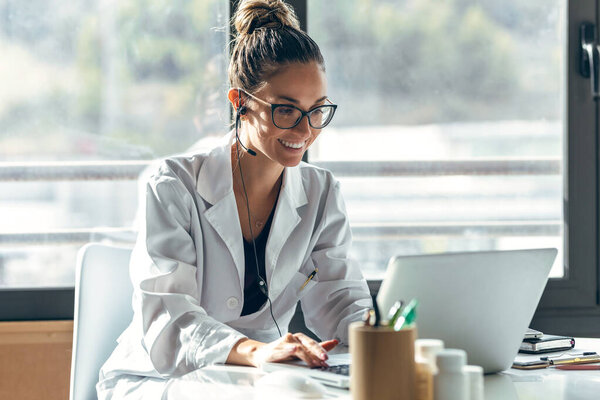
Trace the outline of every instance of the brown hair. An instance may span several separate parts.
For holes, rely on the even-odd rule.
[[[237,10],[233,17],[234,25],[237,33],[228,71],[230,87],[238,87],[250,93],[257,91],[268,78],[283,66],[295,62],[306,63],[315,61],[325,70],[323,57],[317,44],[304,32],[300,30],[298,20],[292,8],[282,0],[242,0],[239,5]]]

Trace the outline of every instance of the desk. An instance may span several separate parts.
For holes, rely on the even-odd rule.
[[[552,369],[528,370],[509,369],[501,373],[486,375],[485,380],[485,400],[589,400],[600,399],[600,371],[564,371]],[[254,399],[269,400],[255,395],[253,384],[264,374],[261,370],[255,368],[219,365],[205,368],[190,373],[180,378],[171,380],[166,389],[165,393],[168,400],[186,400],[190,399],[217,400],[250,400]],[[592,339],[576,338],[576,350],[590,350],[600,352],[600,339]],[[329,398],[351,400],[349,391],[330,388]]]

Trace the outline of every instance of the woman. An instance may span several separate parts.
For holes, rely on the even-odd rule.
[[[180,376],[208,364],[223,363],[257,366],[265,362],[300,358],[311,366],[326,366],[327,354],[338,342],[347,343],[348,324],[361,318],[371,301],[366,283],[357,267],[349,263],[347,256],[351,236],[338,183],[329,172],[300,162],[303,154],[333,117],[335,106],[327,99],[324,62],[318,46],[300,27],[294,13],[282,0],[249,0],[242,2],[234,18],[238,34],[229,69],[230,88],[228,96],[236,112],[236,127],[221,144],[208,153],[165,159],[147,182],[145,216],[131,260],[130,270],[134,288],[134,319],[119,340],[119,344],[101,371],[98,392],[100,398],[114,398],[141,393],[141,388],[162,379]],[[300,299],[307,326],[320,337],[330,340],[319,343],[302,334],[285,332]]]

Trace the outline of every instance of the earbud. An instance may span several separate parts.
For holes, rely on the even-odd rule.
[[[256,152],[253,150],[248,148],[243,144],[239,138],[238,130],[238,126],[240,121],[240,116],[245,115],[247,111],[247,107],[243,105],[239,105],[237,110],[236,123],[236,139],[241,146],[243,147],[246,152],[253,156],[256,156]]]
[[[246,114],[247,110],[247,107],[241,104],[241,93],[239,88],[238,90],[238,100],[237,98],[238,106],[235,128],[236,128],[236,139],[240,145],[244,148],[246,152],[253,156],[256,156],[256,152],[253,150],[248,148],[242,144],[240,138],[239,140],[238,127],[241,116]]]
[[[241,90],[239,89],[237,90],[238,94],[237,104],[238,108],[238,115],[245,115],[247,110],[247,109],[241,102]]]

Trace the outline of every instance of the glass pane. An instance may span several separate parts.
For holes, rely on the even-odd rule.
[[[0,289],[5,288],[58,287],[73,286],[75,281],[75,270],[74,265],[76,258],[77,252],[83,243],[53,246],[43,245],[12,246],[9,248],[0,248]]]
[[[564,115],[565,1],[469,0],[430,1],[308,0],[309,33],[321,47],[325,57],[330,97],[339,105],[335,118],[310,150],[309,161],[318,163],[349,161],[363,163],[358,166],[345,163],[329,164],[340,178],[355,238],[354,252],[370,278],[381,277],[390,256],[449,251],[558,247],[559,255],[551,273],[553,277],[564,277],[563,260],[562,171]],[[387,176],[361,177],[360,169],[380,168]],[[443,169],[452,167],[452,177]]]
[[[0,48],[3,52],[0,69],[0,221],[0,286],[72,285],[76,249],[88,240],[97,239],[123,241],[134,219],[137,202],[137,174],[143,170],[144,163],[121,167],[118,160],[147,160],[182,151],[221,135],[229,129],[229,110],[226,98],[226,51],[229,2],[225,0],[125,1],[93,0],[53,1],[24,1],[0,0]],[[91,163],[99,168],[84,173],[78,163]],[[49,162],[39,171],[32,167],[41,162]]]

